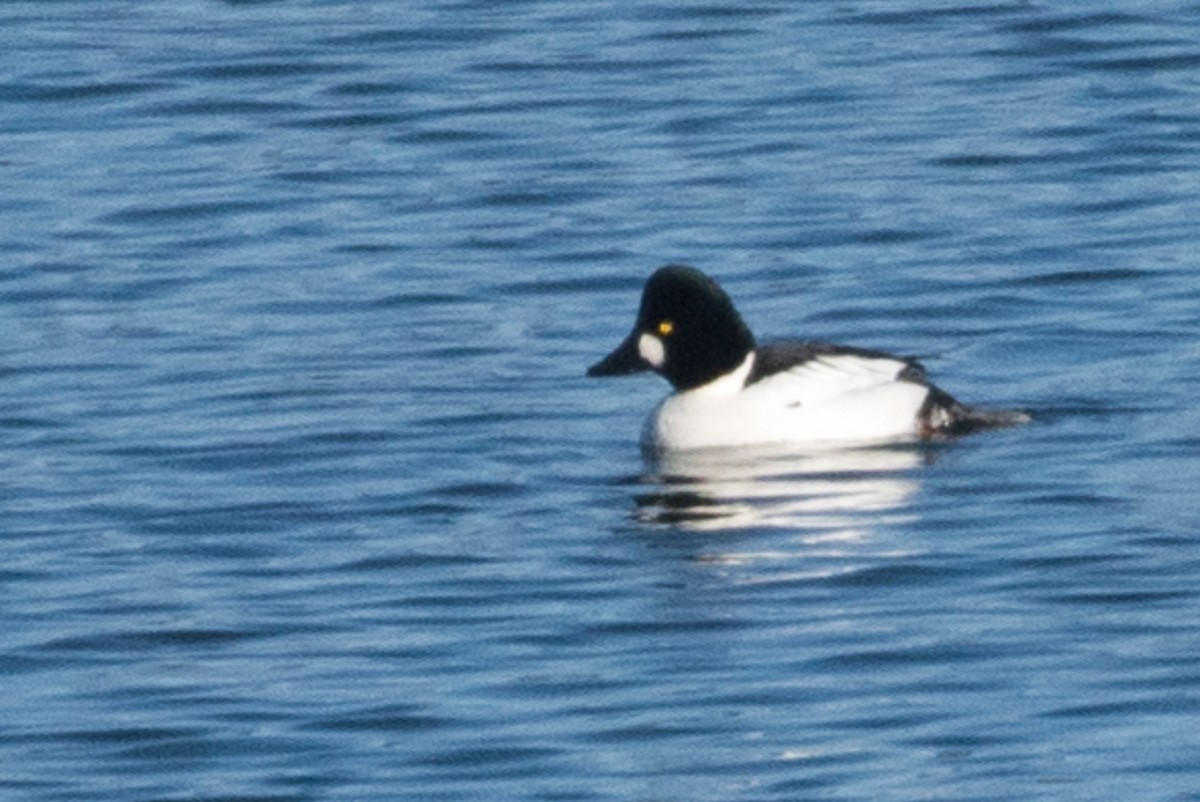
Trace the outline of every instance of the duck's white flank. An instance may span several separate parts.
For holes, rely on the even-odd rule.
[[[928,386],[896,379],[907,363],[897,359],[848,354],[816,358],[746,386],[746,381],[754,367],[755,355],[752,351],[737,369],[701,387],[667,396],[648,417],[642,436],[643,446],[661,449],[688,449],[790,442],[881,441],[916,438],[916,418],[929,393]]]

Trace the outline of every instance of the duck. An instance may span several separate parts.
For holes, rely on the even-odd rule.
[[[727,293],[707,274],[686,264],[669,264],[656,270],[645,283],[633,330],[613,351],[586,369],[589,377],[610,377],[652,371],[666,379],[674,390],[649,413],[641,432],[641,445],[652,452],[752,446],[849,444],[936,440],[1025,423],[1031,416],[1020,410],[981,408],[964,404],[930,382],[925,369],[916,358],[898,356],[882,351],[817,341],[782,341],[759,344]]]

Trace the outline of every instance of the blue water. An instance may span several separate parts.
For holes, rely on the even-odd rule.
[[[555,2],[72,2],[0,4],[0,798],[16,800],[721,800],[1200,800],[1200,412],[1200,232],[1200,5],[1193,2]],[[930,447],[644,463],[635,443],[642,418],[667,387],[654,377],[588,381],[582,372],[629,330],[644,276],[665,261],[689,261],[720,279],[760,334],[824,339],[921,355],[937,383],[968,402],[1031,408],[1033,425]]]

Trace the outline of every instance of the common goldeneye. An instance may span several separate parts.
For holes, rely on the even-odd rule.
[[[642,445],[662,450],[741,446],[772,443],[804,444],[927,439],[1028,422],[1025,412],[982,409],[965,405],[927,381],[924,368],[913,358],[897,357],[884,352],[819,342],[782,342],[759,345],[724,290],[703,272],[684,265],[668,265],[657,270],[646,282],[634,330],[614,351],[588,369],[588,376],[610,376],[653,370],[668,380],[676,390],[657,406],[644,424]]]

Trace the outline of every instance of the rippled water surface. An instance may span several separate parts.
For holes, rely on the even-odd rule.
[[[564,2],[73,2],[0,4],[0,599],[0,797],[16,800],[1147,800],[1200,800],[1200,503],[1197,499],[1200,367],[1200,5],[1193,2]],[[1034,424],[952,443],[822,454],[733,454],[644,462],[635,444],[641,420],[667,387],[654,377],[587,381],[582,372],[629,330],[643,278],[664,261],[689,261],[721,279],[756,331],[920,354],[938,384],[968,401],[1030,408]]]

